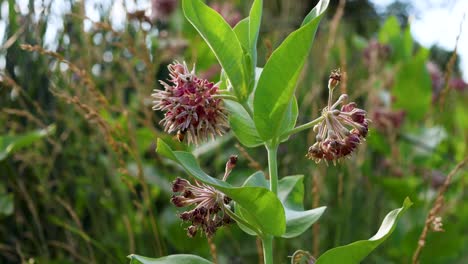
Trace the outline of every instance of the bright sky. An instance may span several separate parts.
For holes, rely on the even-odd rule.
[[[453,50],[456,42],[457,36],[460,34],[460,37],[458,44],[458,53],[461,59],[461,65],[464,80],[468,83],[468,13],[462,25],[464,14],[468,12],[468,0],[403,0],[403,2],[409,2],[413,5],[414,9],[410,15],[411,31],[414,38],[423,46],[429,47],[435,44],[447,50]],[[370,0],[379,7],[384,8],[395,1],[394,0]],[[461,35],[460,32],[460,25],[462,24]]]
[[[425,47],[429,47],[436,44],[448,50],[454,50],[456,39],[460,31],[460,26],[464,13],[468,12],[468,0],[400,0],[412,4],[414,8],[410,13],[411,19],[411,31],[415,39]],[[150,10],[150,0],[86,0],[85,10],[88,17],[96,21],[99,20],[99,10],[106,10],[111,6],[111,16],[114,27],[118,28],[122,28],[125,22],[125,8],[131,11],[138,9],[145,9]],[[41,4],[47,5],[52,1],[51,10],[52,16],[50,16],[49,26],[44,39],[44,44],[47,48],[56,49],[53,44],[57,34],[57,30],[63,30],[61,15],[70,11],[70,2],[63,0],[47,0],[39,1],[34,1],[37,11]],[[464,80],[468,82],[468,18],[466,18],[463,26],[458,45],[458,52],[461,58],[461,63]],[[5,35],[5,30],[6,24],[4,20],[8,14],[8,1],[2,1],[0,8],[0,43],[6,42]],[[28,4],[29,0],[16,0],[20,13],[25,14],[29,12]],[[396,0],[371,0],[381,11]],[[0,51],[0,69],[4,68],[4,60]],[[84,25],[89,28],[91,25],[88,20]]]

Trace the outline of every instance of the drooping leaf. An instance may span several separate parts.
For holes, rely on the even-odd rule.
[[[290,238],[300,235],[308,229],[311,225],[317,221],[324,212],[326,208],[325,206],[309,210],[304,211],[303,201],[304,195],[303,175],[297,175],[293,176],[288,176],[281,179],[278,184],[278,195],[285,208],[286,218],[286,233],[281,237]]]
[[[173,263],[182,264],[211,264],[213,263],[205,259],[195,255],[185,254],[171,255],[159,258],[150,258],[133,254],[128,256],[129,259],[130,257],[130,264],[175,264]]]
[[[0,162],[9,156],[9,155],[22,148],[30,145],[42,138],[53,133],[55,130],[55,126],[51,124],[48,128],[42,129],[30,132],[20,135],[11,135],[13,136],[8,135],[0,136]]]
[[[403,214],[413,203],[407,198],[406,198],[401,208],[391,211],[384,219],[379,229],[375,235],[368,240],[362,240],[343,246],[331,249],[326,252],[318,258],[316,264],[333,264],[337,263],[346,264],[358,264],[376,248],[389,237],[395,228],[398,220]]]
[[[254,121],[258,132],[262,139],[266,141],[278,136],[280,133],[280,128],[285,115],[286,110],[290,104],[301,71],[309,53],[317,29],[324,12],[328,5],[329,0],[321,0],[306,18],[302,27],[291,33],[273,53],[264,68],[257,85],[254,96]]]
[[[278,184],[278,196],[284,206],[286,215],[286,232],[281,236],[285,238],[290,238],[298,236],[308,229],[311,225],[317,221],[326,209],[326,206],[304,211],[303,202],[304,194],[303,175],[296,175],[294,176],[287,176],[281,179]],[[243,186],[261,186],[265,187],[269,186],[269,182],[265,178],[263,172],[256,172],[245,181]],[[255,234],[250,230],[244,226],[240,226],[243,230],[252,235]],[[240,215],[244,215],[244,211],[239,209]]]
[[[162,155],[177,162],[184,168],[187,173],[204,183],[212,186],[224,193],[236,202],[236,204],[244,208],[251,218],[254,225],[259,227],[262,233],[276,236],[280,236],[284,233],[286,228],[284,208],[279,200],[274,193],[263,187],[235,187],[226,182],[217,179],[210,176],[203,171],[198,164],[195,158],[191,153],[179,151],[174,151],[165,143],[160,139],[158,139],[157,146],[157,152]]]
[[[235,93],[241,102],[248,98],[248,88],[246,82],[246,77],[244,72],[245,64],[242,47],[234,31],[219,13],[209,7],[200,0],[183,0],[182,5],[185,16],[197,30],[212,50],[225,72],[233,87]]]

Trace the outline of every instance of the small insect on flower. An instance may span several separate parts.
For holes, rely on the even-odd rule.
[[[357,107],[356,103],[352,102],[347,104],[344,104],[348,97],[346,94],[342,94],[336,102],[332,105],[332,97],[334,88],[339,84],[341,75],[340,70],[333,70],[330,76],[328,85],[329,91],[328,106],[322,110],[322,121],[313,128],[316,133],[316,142],[310,147],[306,156],[310,159],[315,160],[318,164],[321,160],[330,161],[334,163],[338,160],[351,154],[365,138],[368,132],[368,125],[370,120],[366,118],[366,111]],[[344,103],[340,110],[336,108]]]
[[[180,142],[186,138],[188,143],[192,143],[197,144],[210,138],[214,139],[215,135],[223,135],[228,127],[227,116],[227,112],[220,98],[216,98],[219,88],[213,83],[205,79],[198,78],[195,74],[195,70],[189,71],[186,64],[176,61],[168,66],[170,74],[169,84],[163,81],[159,81],[164,86],[164,90],[159,90],[155,89],[152,95],[154,102],[153,110],[159,110],[165,112],[164,117],[161,121],[166,132],[170,133],[177,132],[177,138]]]

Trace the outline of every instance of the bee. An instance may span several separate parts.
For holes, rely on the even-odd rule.
[[[183,142],[185,138],[186,132],[186,130],[178,130],[178,131],[175,137],[176,137],[176,138],[179,142]]]

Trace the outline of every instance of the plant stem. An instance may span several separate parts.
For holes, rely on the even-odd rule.
[[[277,153],[278,145],[275,143],[266,146],[268,155],[269,174],[270,184],[270,190],[277,195],[278,178],[277,157]]]
[[[222,99],[229,100],[233,101],[238,102],[238,100],[236,96],[227,94],[216,94],[218,95],[213,95],[213,98],[220,98]]]
[[[253,113],[247,102],[248,101],[245,101],[241,103],[241,104],[248,113],[251,118],[253,119]]]
[[[322,116],[319,117],[307,123],[296,127],[290,130],[281,136],[282,138],[286,136],[289,136],[295,134],[304,130],[312,127],[322,121],[325,118]]]
[[[262,238],[262,242],[264,259],[264,264],[273,264],[273,237],[271,236],[266,236]]]

